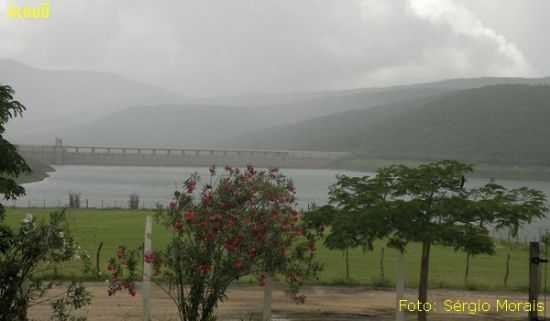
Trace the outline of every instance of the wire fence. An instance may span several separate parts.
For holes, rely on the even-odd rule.
[[[8,207],[15,208],[30,208],[39,209],[70,208],[93,209],[153,209],[164,208],[168,206],[169,200],[167,199],[162,200],[152,199],[140,199],[137,201],[130,198],[122,199],[108,199],[86,198],[80,198],[77,206],[71,204],[70,196],[65,199],[43,199],[26,197],[24,198],[15,200],[11,200],[5,203]],[[315,199],[303,199],[299,201],[299,208],[303,210],[309,208],[310,204],[317,203]],[[133,206],[130,204],[134,202]]]
[[[167,203],[167,200],[140,200],[135,207],[132,208],[130,199],[81,199],[79,206],[71,206],[69,199],[60,200],[44,199],[22,199],[18,200],[12,200],[7,203],[8,207],[15,208],[67,208],[112,209],[155,209],[161,207],[166,207]]]

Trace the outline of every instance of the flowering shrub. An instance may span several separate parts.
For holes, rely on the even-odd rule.
[[[316,275],[321,267],[314,259],[316,249],[315,244],[319,233],[303,224],[300,212],[296,210],[295,188],[293,182],[276,170],[257,170],[251,166],[244,169],[225,167],[225,173],[214,181],[216,174],[215,166],[210,169],[210,183],[198,188],[200,177],[195,174],[186,180],[181,191],[176,191],[167,209],[159,213],[158,217],[171,233],[171,241],[164,251],[156,253],[144,253],[143,260],[153,263],[155,272],[170,284],[167,291],[177,305],[181,321],[205,321],[214,319],[214,309],[223,298],[229,285],[243,276],[255,275],[261,285],[266,275],[278,274],[287,281],[292,296],[298,302],[303,302],[304,298],[296,294],[306,278]],[[136,267],[139,255],[137,251],[129,251],[121,247],[117,256],[111,260],[109,268],[112,274],[109,294],[126,288],[130,294],[135,294]]]
[[[55,281],[43,282],[35,277],[38,272],[47,272],[56,264],[73,260],[79,258],[88,258],[87,254],[81,251],[72,238],[66,225],[64,212],[51,213],[48,222],[37,221],[31,214],[27,215],[17,230],[10,227],[0,221],[0,321],[27,321],[27,309],[37,301],[45,302],[44,296],[50,287],[61,284]],[[72,320],[69,312],[77,310],[89,303],[89,296],[80,283],[72,283],[68,288],[63,300],[54,302],[55,313],[52,320],[58,320],[60,316],[66,317],[66,320]],[[82,316],[77,320],[83,320]]]

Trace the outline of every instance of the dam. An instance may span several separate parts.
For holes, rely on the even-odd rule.
[[[244,166],[251,164],[257,167],[298,168],[330,168],[335,161],[346,157],[350,153],[340,152],[281,150],[226,149],[173,148],[138,147],[88,146],[63,145],[58,140],[55,145],[17,145],[18,152],[25,158],[31,158],[47,164],[56,165],[136,166],[209,166],[213,164],[220,166]]]

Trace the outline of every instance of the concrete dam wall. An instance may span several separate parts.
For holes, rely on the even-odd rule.
[[[209,166],[213,164],[220,166],[228,165],[233,166],[243,166],[250,164],[260,167],[295,168],[329,168],[334,161],[346,157],[350,153],[336,152],[296,151],[254,150],[188,149],[161,148],[121,147],[51,145],[18,145],[18,150],[24,158],[32,158],[53,165],[85,165],[108,166]]]

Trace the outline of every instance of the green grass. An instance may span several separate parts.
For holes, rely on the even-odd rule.
[[[105,273],[107,259],[114,255],[117,245],[125,245],[135,248],[143,243],[144,223],[146,215],[153,215],[155,211],[145,210],[98,210],[79,209],[77,210],[67,210],[67,217],[74,236],[82,247],[90,254],[94,267],[96,250],[100,242],[104,242],[100,265]],[[345,270],[344,257],[342,251],[333,251],[319,245],[319,257],[325,266],[317,284],[386,286],[393,284],[398,252],[392,249],[385,249],[384,268],[385,280],[380,279],[380,254],[383,242],[379,241],[375,246],[375,250],[371,252],[363,252],[360,248],[350,251],[351,280],[345,281]],[[528,251],[525,245],[510,245],[499,243],[494,256],[480,255],[471,259],[469,289],[498,290],[503,289],[503,281],[507,253],[511,252],[511,271],[508,283],[510,289],[526,289],[528,279]],[[456,252],[450,248],[435,246],[432,251],[430,270],[430,286],[434,288],[464,288],[464,275],[465,253]],[[418,278],[420,261],[420,244],[413,244],[408,247],[406,255],[407,286],[416,287]],[[18,225],[27,213],[31,213],[37,217],[44,219],[51,209],[11,209],[7,210],[7,223],[13,226]],[[82,275],[79,262],[73,262],[58,268],[58,277],[66,279],[87,277]],[[162,225],[155,224],[153,228],[153,248],[163,248],[167,243],[169,235]]]

